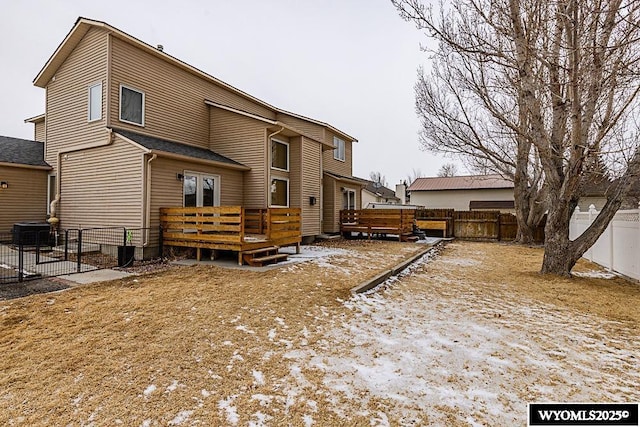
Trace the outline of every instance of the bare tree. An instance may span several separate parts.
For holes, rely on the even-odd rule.
[[[425,176],[424,175],[421,170],[422,169],[417,168],[413,168],[411,172],[407,175],[406,180],[407,185],[411,185],[417,178],[421,178]]]
[[[454,163],[446,163],[442,165],[437,174],[438,177],[452,177],[456,176],[457,172],[458,172],[457,167]]]
[[[568,275],[577,261],[602,233],[620,205],[631,184],[640,175],[640,154],[637,137],[640,51],[639,0],[555,0],[454,0],[440,4],[437,12],[415,0],[392,0],[404,18],[414,22],[439,42],[430,76],[421,71],[416,88],[416,104],[423,126],[421,142],[430,149],[463,156],[470,166],[493,170],[513,180],[519,229],[523,232],[536,225],[543,212],[547,211],[545,251],[541,272]],[[607,203],[591,226],[573,242],[569,238],[569,221],[586,182],[594,177],[618,178],[607,193]]]
[[[382,186],[387,187],[388,187],[388,183],[385,176],[380,172],[378,171],[374,171],[370,172],[370,180]]]

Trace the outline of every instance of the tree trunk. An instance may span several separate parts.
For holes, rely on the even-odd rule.
[[[564,224],[556,222],[555,224],[548,220],[545,230],[545,247],[543,261],[541,271],[542,274],[554,274],[570,278],[572,269],[581,255],[577,257],[569,239],[569,223]]]

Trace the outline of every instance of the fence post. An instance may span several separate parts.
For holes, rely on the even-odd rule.
[[[18,250],[18,280],[19,282],[23,282],[24,278],[24,258],[23,260],[24,254],[24,247],[23,242],[22,235],[19,234],[18,239],[19,239]]]
[[[78,229],[78,234],[77,255],[77,272],[80,273],[81,271],[81,266],[82,246],[82,229]]]
[[[64,253],[64,260],[67,261],[68,261],[68,243],[69,231],[67,230],[65,230],[65,234]]]
[[[588,222],[587,228],[591,225],[595,218],[594,217],[594,213],[597,213],[597,211],[594,204],[590,204],[588,212],[589,213]],[[588,259],[589,261],[593,262],[593,247],[592,245],[588,251],[589,257],[588,255]]]
[[[615,248],[614,243],[614,233],[616,218],[615,214],[613,218],[610,222],[607,227],[609,234],[608,245],[609,243],[609,258],[608,262],[610,271],[615,271],[614,262],[614,252]]]
[[[164,250],[163,245],[163,229],[162,225],[159,225],[159,255],[162,261],[163,257]]]

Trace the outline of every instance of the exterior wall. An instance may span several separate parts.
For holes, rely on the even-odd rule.
[[[262,122],[223,110],[210,107],[210,149],[218,153],[250,167],[252,169],[244,173],[244,198],[241,204],[247,208],[264,208],[268,206],[266,186],[267,182],[267,163],[268,155],[266,139],[267,135],[266,125]]]
[[[46,86],[46,133],[45,160],[57,171],[57,151],[83,144],[94,143],[106,140],[107,134],[105,130],[106,116],[105,110],[107,65],[107,42],[108,36],[104,30],[93,28],[87,32],[76,48],[72,51],[64,63],[58,69],[54,78]],[[88,123],[88,92],[89,86],[98,82],[102,82],[103,97],[102,110],[102,119]]]
[[[362,209],[362,204],[360,186],[347,183],[337,180],[331,176],[325,175],[323,180],[324,200],[323,212],[324,216],[323,221],[323,231],[326,233],[337,233],[341,230],[339,221],[340,215],[340,211],[344,209],[343,202],[343,195],[342,188],[355,191],[355,209]]]
[[[383,197],[377,196],[369,191],[363,188],[361,192],[361,202],[362,208],[366,208],[369,203],[379,203],[400,204],[396,199],[391,199]]]
[[[338,218],[336,218],[336,212],[339,212],[340,204],[336,204],[336,188],[337,184],[335,179],[329,176],[325,175],[323,179],[323,217],[322,228],[324,233],[338,233],[339,229]]]
[[[464,211],[469,210],[469,202],[472,200],[485,201],[514,200],[513,189],[477,189],[479,190],[423,191],[412,191],[410,202],[414,205],[424,206],[429,209],[448,208]],[[507,210],[506,212],[513,210]]]
[[[34,123],[34,140],[36,141],[43,142],[45,141],[46,133],[46,125],[44,120],[39,122]]]
[[[8,182],[9,188],[0,190],[0,233],[10,233],[15,222],[34,221],[44,222],[46,220],[47,188],[47,181],[48,171],[17,167],[0,166],[0,180]]]
[[[276,119],[277,120],[289,125],[298,130],[320,141],[325,141],[325,131],[324,127],[283,113],[278,113]]]
[[[289,143],[289,173],[285,173],[275,170],[271,170],[272,177],[277,177],[282,176],[289,179],[289,207],[296,208],[301,208],[302,198],[302,176],[301,137],[284,138],[279,135],[274,138]],[[302,221],[304,226],[306,220],[303,215]],[[272,164],[270,160],[268,164]]]
[[[158,157],[151,162],[150,226],[152,233],[152,237],[149,243],[150,246],[157,246],[157,232],[159,225],[159,209],[163,207],[183,207],[183,183],[176,179],[176,174],[186,171],[197,172],[220,176],[220,205],[225,206],[237,206],[243,204],[243,172],[208,165]]]
[[[143,228],[142,220],[143,194],[143,155],[140,150],[117,137],[112,145],[69,153],[61,159],[61,196],[58,214],[61,228],[124,226],[131,228]]]
[[[269,118],[275,118],[275,114],[271,111],[164,60],[143,51],[115,37],[111,37],[111,99],[110,112],[111,126],[144,133],[156,137],[207,148],[209,143],[209,107],[204,103],[206,99]],[[119,92],[121,83],[145,93],[144,128],[119,121]]]
[[[322,182],[321,147],[319,143],[302,137],[301,145],[302,169],[302,193],[301,198],[303,222],[302,232],[303,236],[313,236],[321,233],[321,190]],[[312,206],[309,201],[310,197],[315,197],[316,203]]]
[[[348,140],[345,140],[345,161],[341,161],[334,158],[334,150],[327,150],[323,152],[323,167],[325,171],[348,177],[352,175],[352,142]],[[325,141],[333,146],[333,139],[336,135],[327,129]]]

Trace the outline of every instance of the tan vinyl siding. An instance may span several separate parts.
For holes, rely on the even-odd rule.
[[[0,233],[10,233],[15,222],[34,221],[44,222],[46,218],[47,190],[47,179],[48,171],[14,167],[0,166],[0,178],[8,183],[8,189],[0,189]]]
[[[34,123],[34,139],[35,141],[44,142],[45,140],[46,131],[45,127],[46,127],[45,121],[40,121],[42,122],[38,122]]]
[[[57,152],[75,145],[97,142],[107,137],[105,126],[105,99],[107,56],[107,35],[103,30],[94,28],[87,33],[61,66],[47,86],[46,107],[46,152],[45,159],[52,167],[57,168]],[[98,82],[102,82],[103,94],[102,119],[88,123],[88,92],[89,86]]]
[[[161,138],[207,148],[209,140],[209,107],[204,103],[205,99],[270,118],[275,118],[275,114],[271,111],[170,63],[145,52],[113,36],[111,46],[111,125]],[[125,123],[119,121],[120,84],[145,92],[144,131],[138,126]]]
[[[323,232],[328,233],[335,233],[339,232],[338,218],[336,216],[336,207],[338,210],[338,215],[340,205],[336,203],[337,183],[335,179],[327,175],[324,175],[323,184]]]
[[[152,230],[157,230],[159,226],[159,209],[163,207],[183,207],[183,183],[176,178],[177,174],[187,171],[219,176],[220,194],[220,205],[225,206],[238,206],[243,204],[243,172],[179,160],[158,157],[151,162],[151,191],[150,226]],[[159,242],[154,238],[150,241],[150,246],[156,246]],[[155,238],[158,233],[152,233]]]
[[[262,208],[267,207],[267,192],[266,188],[268,155],[266,141],[267,131],[265,124],[259,121],[216,108],[210,108],[210,149],[245,165],[252,169],[244,173],[244,198],[243,205],[248,208]]]
[[[311,236],[321,234],[320,214],[321,210],[321,202],[320,191],[322,183],[321,156],[321,147],[319,143],[303,137],[301,142],[302,146],[302,205],[303,227],[302,231],[304,236]],[[316,204],[312,206],[309,202],[310,197],[316,197]]]
[[[345,161],[341,161],[334,158],[334,150],[327,150],[323,152],[323,164],[324,170],[339,175],[348,177],[352,176],[352,142],[339,137],[345,141]],[[333,146],[333,139],[336,135],[327,129],[326,133],[327,137],[325,141]]]
[[[62,158],[61,181],[61,197],[59,215],[62,228],[121,226],[135,228],[142,228],[142,151],[117,137],[112,145],[70,153]]]
[[[325,131],[324,127],[286,114],[278,113],[277,116],[277,120],[289,125],[305,134],[314,138],[320,141],[323,141],[325,136]]]

